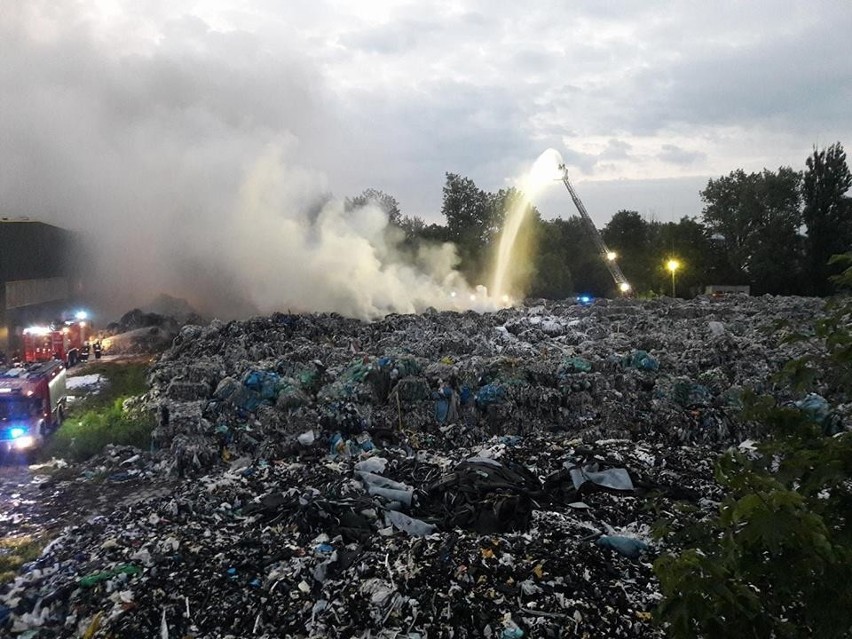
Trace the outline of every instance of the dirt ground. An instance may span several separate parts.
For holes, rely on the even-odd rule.
[[[95,473],[80,472],[48,465],[37,465],[29,466],[6,459],[0,469],[0,538],[15,536],[49,537],[58,533],[65,526],[77,524],[89,518],[113,511],[117,504],[127,503],[156,494],[167,489],[167,485],[155,485],[144,479],[118,482],[100,477]]]
[[[19,538],[33,538],[48,542],[66,526],[79,524],[93,517],[110,512],[119,504],[150,496],[166,488],[160,485],[155,486],[145,478],[134,478],[122,481],[111,480],[108,474],[95,467],[81,465],[69,467],[64,462],[55,460],[33,464],[31,456],[20,454],[8,454],[0,458],[0,541]],[[86,375],[91,368],[102,363],[120,363],[150,359],[150,355],[107,356],[78,365],[69,371],[69,377]]]

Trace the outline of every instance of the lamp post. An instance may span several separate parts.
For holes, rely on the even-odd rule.
[[[680,267],[680,262],[675,259],[670,259],[666,264],[666,268],[671,272],[672,280],[672,297],[674,298],[676,295],[676,272]]]

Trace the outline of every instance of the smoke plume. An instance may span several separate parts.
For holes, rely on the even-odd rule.
[[[118,38],[79,6],[37,1],[13,4],[0,14],[0,183],[0,214],[13,217],[22,215],[79,231],[86,240],[91,268],[85,282],[108,313],[119,313],[163,293],[185,298],[201,311],[229,318],[273,310],[332,311],[360,317],[448,306],[450,289],[467,289],[454,267],[457,259],[451,245],[421,249],[414,259],[403,260],[383,212],[372,206],[347,211],[326,177],[327,168],[357,161],[357,146],[336,122],[333,96],[315,63],[280,44],[271,44],[246,33],[215,31],[195,17],[160,21],[142,12],[124,17],[139,24],[125,30],[135,37]]]

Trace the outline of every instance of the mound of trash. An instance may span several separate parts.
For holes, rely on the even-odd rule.
[[[199,325],[205,321],[182,300],[165,296],[161,296],[152,303],[152,307],[167,311],[163,313],[152,311],[146,312],[139,309],[133,309],[124,314],[118,321],[109,323],[102,333],[106,353],[112,355],[126,355],[147,354],[164,351],[178,334],[182,326],[189,324]]]
[[[20,637],[463,637],[662,636],[651,615],[661,596],[650,564],[667,546],[666,537],[652,534],[661,518],[676,529],[682,508],[711,512],[723,497],[712,476],[717,453],[762,433],[738,416],[745,391],[777,392],[771,377],[789,360],[817,348],[814,341],[784,342],[784,331],[802,331],[821,313],[822,301],[802,298],[739,298],[601,302],[588,306],[552,302],[486,314],[428,312],[421,315],[393,315],[371,323],[331,315],[285,315],[183,328],[150,372],[149,404],[158,414],[154,453],[127,452],[127,465],[117,458],[105,482],[123,480],[128,467],[140,476],[167,476],[176,480],[169,493],[153,492],[66,530],[0,594],[0,626]],[[801,409],[837,424],[831,397],[814,396]]]

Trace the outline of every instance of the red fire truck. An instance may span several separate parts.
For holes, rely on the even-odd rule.
[[[23,330],[24,354],[24,361],[28,363],[43,362],[55,359],[62,360],[69,368],[81,361],[83,353],[88,353],[87,345],[91,331],[91,327],[86,321],[67,321],[61,324],[48,326],[33,326]]]
[[[0,448],[6,452],[14,450],[20,451],[38,448],[43,442],[45,437],[57,429],[64,418],[67,398],[66,383],[66,369],[62,362],[54,361],[26,365],[0,372]]]

